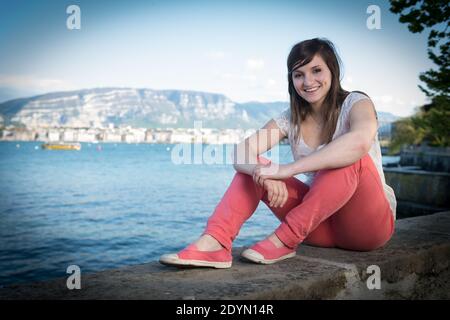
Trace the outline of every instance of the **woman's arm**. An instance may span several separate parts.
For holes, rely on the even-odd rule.
[[[280,129],[274,120],[272,119],[263,127],[240,143],[235,146],[234,153],[233,165],[236,171],[251,175],[253,174],[254,169],[258,163],[258,156],[263,153],[271,149],[271,148],[285,137],[284,133]]]
[[[350,131],[331,142],[319,150],[289,165],[292,175],[325,169],[338,168],[352,164],[364,156],[369,150],[376,136],[378,124],[373,103],[367,99],[363,99],[354,104],[350,112]]]
[[[254,170],[254,179],[258,184],[263,185],[265,179],[284,179],[301,173],[343,167],[352,164],[364,156],[369,150],[376,136],[378,124],[374,107],[370,100],[364,99],[354,104],[350,112],[350,131],[331,142],[319,150],[290,164],[282,165],[275,164],[263,166],[259,164]]]

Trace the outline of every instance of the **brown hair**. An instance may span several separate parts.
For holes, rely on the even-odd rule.
[[[291,127],[295,129],[294,138],[296,142],[300,135],[300,123],[305,120],[307,115],[311,113],[312,109],[311,105],[298,94],[295,89],[292,78],[292,72],[299,67],[308,64],[316,54],[320,55],[327,65],[331,72],[332,77],[331,86],[324,101],[324,110],[323,114],[324,128],[322,132],[321,141],[327,141],[324,143],[329,143],[332,139],[337,123],[341,107],[343,102],[349,93],[342,88],[340,82],[340,60],[331,41],[319,38],[316,38],[300,42],[293,46],[288,57],[287,61],[290,102],[291,120]]]

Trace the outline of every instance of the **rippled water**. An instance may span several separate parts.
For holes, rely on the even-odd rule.
[[[235,172],[231,165],[175,165],[171,160],[172,145],[142,144],[82,144],[81,151],[47,151],[39,148],[40,144],[35,142],[0,142],[0,286],[13,283],[26,282],[66,276],[66,267],[72,264],[79,265],[83,273],[154,261],[163,253],[181,249],[201,233],[209,216],[213,211],[229,184]],[[270,233],[277,225],[277,220],[265,205],[261,204],[249,222],[245,224],[235,242],[236,246],[249,245]],[[280,146],[281,162],[291,161],[289,146]]]

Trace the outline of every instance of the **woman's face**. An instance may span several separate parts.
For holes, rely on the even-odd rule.
[[[294,70],[292,76],[293,84],[297,93],[305,100],[314,106],[321,106],[331,86],[332,75],[327,65],[320,55],[315,55],[309,63]]]

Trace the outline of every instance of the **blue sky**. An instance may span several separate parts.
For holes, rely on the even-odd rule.
[[[123,1],[113,0],[77,1],[55,0],[44,1],[0,0],[0,102],[8,99],[47,92],[97,87],[128,87],[193,90],[220,93],[237,102],[254,101],[288,101],[286,59],[292,46],[299,41],[315,37],[326,37],[335,43],[343,63],[343,85],[346,90],[362,90],[372,97],[378,110],[404,116],[411,115],[415,108],[428,101],[418,87],[418,74],[433,66],[427,55],[426,41],[428,32],[417,34],[409,33],[406,25],[398,23],[398,16],[389,12],[389,1],[263,1],[166,1]],[[68,30],[66,26],[66,7],[75,3],[81,8],[81,30]],[[370,14],[366,12],[368,5],[378,5],[381,10],[381,30],[369,30],[365,23]]]

